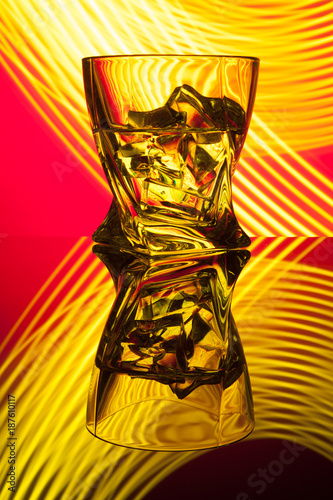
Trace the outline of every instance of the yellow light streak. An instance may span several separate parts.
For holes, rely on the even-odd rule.
[[[273,274],[273,281],[269,282],[264,285],[263,279],[267,273],[272,276],[271,270],[278,266],[278,263],[285,259],[292,252],[299,246],[303,239],[295,238],[291,242],[285,249],[280,252],[278,256],[271,260],[269,264],[259,273],[251,279],[246,288],[242,292],[238,293],[237,297],[234,301],[235,305],[242,299],[244,295],[248,295],[250,289],[253,288],[259,290],[257,294],[251,301],[249,297],[248,298],[246,306],[242,311],[242,315],[246,315],[247,311],[251,309],[254,303],[267,292],[268,288],[271,288],[280,277],[285,273],[288,268],[288,264],[287,262],[280,274]],[[316,239],[305,251],[305,255],[321,243]],[[253,266],[257,267],[262,259],[257,258],[252,260],[254,262]],[[297,261],[301,259],[304,255],[302,254],[297,256]],[[295,265],[295,261],[289,263],[290,268]],[[260,281],[262,284],[259,289],[258,285]]]
[[[155,2],[141,0],[138,17],[138,4],[132,0],[116,2],[65,1],[61,4],[30,0],[20,2],[16,0],[10,6],[4,5],[0,41],[3,54],[2,61],[9,73],[41,116],[70,151],[76,156],[98,184],[108,189],[94,150],[86,146],[85,134],[90,135],[83,93],[80,58],[89,55],[107,53],[168,52],[223,53],[254,54],[262,59],[256,106],[248,141],[252,148],[251,157],[254,153],[269,154],[271,159],[296,178],[297,185],[290,190],[307,203],[301,192],[303,186],[313,192],[315,199],[309,201],[313,210],[329,221],[325,233],[319,223],[313,234],[331,234],[332,218],[327,207],[321,207],[321,200],[331,207],[328,189],[332,187],[323,174],[303,159],[298,151],[332,144],[332,121],[329,111],[333,104],[333,97],[330,91],[331,73],[329,42],[332,38],[329,31],[333,20],[332,1],[320,7],[314,2],[306,2],[290,5],[281,0],[273,6],[261,1],[254,11],[250,1],[243,1],[241,6],[222,1],[206,6],[204,16],[201,5],[186,0],[167,4],[162,0]],[[286,153],[309,173],[311,178],[281,158],[281,153]],[[299,211],[290,212],[296,232],[301,229],[298,224],[308,226],[300,217]],[[252,233],[259,234],[265,224],[258,220],[249,228]],[[275,235],[283,230],[278,216],[273,225]],[[274,219],[276,215],[266,205],[265,212]],[[83,146],[84,154],[77,151],[77,143]],[[272,234],[271,230],[267,228],[265,235]],[[265,138],[258,141],[259,133]],[[293,50],[283,50],[292,46]]]
[[[290,222],[296,228],[302,232],[300,233],[309,236],[315,236],[318,229],[321,231],[325,232],[326,228],[316,220],[298,206],[282,193],[275,188],[273,184],[267,182],[263,176],[257,174],[257,173],[245,160],[241,160],[240,164],[249,172],[266,188],[271,191],[273,195],[277,196],[288,207],[295,213],[299,214],[303,219],[311,224],[315,230],[311,231],[305,226],[299,222],[296,218],[291,218],[287,211],[282,212],[287,215]],[[247,184],[246,176],[243,176],[243,182]],[[240,172],[237,173],[237,178],[240,178]],[[261,164],[268,165],[264,160]]]
[[[305,177],[300,174],[279,155],[273,151],[270,147],[266,145],[267,151],[276,162],[283,167],[289,173],[316,195],[328,204],[328,205],[333,206],[333,200],[327,196],[319,189],[312,183],[308,181]],[[331,222],[333,221],[333,217],[332,217],[327,213],[323,210],[319,210],[319,207],[316,209]],[[309,199],[306,201],[312,206]],[[300,197],[300,193],[298,190],[298,194]],[[326,182],[330,185],[329,181]],[[251,136],[251,131],[249,133]]]
[[[325,185],[329,186],[333,191],[333,183],[331,182],[325,177],[321,174],[313,167],[283,141],[271,130],[265,125],[255,113],[253,119],[259,123],[264,128],[268,135],[269,135],[276,140],[278,144],[280,144],[287,153],[298,162],[303,166],[315,177]],[[330,198],[327,202],[333,205],[333,202]]]
[[[0,348],[6,346],[12,335],[18,328],[27,315],[31,310],[38,300],[43,294],[68,262],[77,251],[81,247],[85,240],[85,238],[80,238],[70,251],[63,259],[43,285],[26,308],[16,322],[8,334],[3,340],[3,342],[0,346]]]
[[[272,5],[262,1],[253,10],[253,1],[244,0],[239,4],[223,1],[205,5],[187,0],[181,2],[141,1],[139,10],[134,0],[111,2],[65,1],[54,6],[31,0],[15,1],[2,6],[1,62],[8,73],[45,122],[72,154],[76,155],[95,183],[108,190],[94,151],[87,146],[83,156],[75,148],[90,133],[81,83],[80,57],[104,53],[168,52],[227,53],[259,56],[262,62],[255,114],[251,126],[248,154],[302,202],[323,218],[318,222],[281,195],[281,209],[266,200],[267,208],[259,204],[261,184],[276,196],[276,186],[260,178],[255,186],[256,198],[244,197],[240,187],[236,190],[240,203],[235,203],[236,211],[253,234],[291,234],[279,220],[289,206],[288,224],[304,234],[332,234],[330,184],[322,173],[302,158],[300,151],[332,144],[332,123],[328,113],[332,106],[330,62],[332,48],[324,45],[331,41],[333,1],[319,5],[315,2],[279,0]],[[26,468],[16,500],[44,500],[83,498],[124,500],[140,489],[139,500],[156,484],[179,466],[200,454],[158,454],[116,448],[91,437],[85,430],[85,403],[90,370],[110,299],[102,284],[107,275],[93,266],[94,280],[85,273],[79,284],[84,290],[81,297],[70,295],[55,308],[55,301],[72,278],[86,268],[88,254],[81,239],[50,277],[18,320],[10,333],[21,333],[19,348],[11,353],[4,367],[16,374],[2,386],[3,395],[14,386],[23,411],[20,417],[21,459]],[[247,265],[236,289],[233,307],[250,368],[256,411],[256,429],[250,439],[268,438],[295,439],[331,460],[332,441],[330,437],[333,408],[328,396],[332,383],[330,356],[333,350],[329,312],[332,292],[332,271],[304,265],[301,259],[319,244],[317,240],[293,261],[288,261],[288,251],[297,250],[303,239],[288,245],[276,259],[270,255],[285,239],[275,240]],[[80,251],[80,263],[56,284],[65,266]],[[35,310],[37,318],[23,330],[23,323]],[[85,309],[89,301],[101,305],[95,313]],[[257,310],[262,311],[259,322],[246,323]],[[295,178],[295,186],[283,179],[284,170]],[[303,186],[314,194],[310,201],[302,191]],[[297,165],[290,165],[282,155],[287,154]],[[273,117],[285,108],[282,120]],[[246,184],[246,173],[240,177],[240,183]],[[261,243],[259,239],[253,243],[253,250]],[[65,330],[68,342],[62,341]],[[36,489],[28,491],[35,481]]]
[[[84,286],[85,292],[80,296],[72,292],[72,298],[57,305],[57,295],[51,293],[56,307],[49,302],[46,312],[48,317],[42,326],[29,331],[35,340],[30,344],[25,343],[26,357],[22,358],[19,352],[14,350],[5,364],[10,369],[18,368],[13,382],[24,420],[20,421],[21,463],[27,467],[28,475],[22,479],[21,491],[17,493],[18,500],[23,500],[30,481],[39,476],[32,500],[42,497],[51,500],[64,490],[68,499],[75,493],[82,499],[89,492],[97,499],[107,498],[117,491],[115,498],[126,499],[141,485],[144,493],[183,463],[199,455],[198,453],[161,454],[116,448],[93,438],[84,429],[84,408],[90,369],[102,326],[107,316],[110,298],[102,283],[106,278],[98,271],[91,280],[90,263],[77,289]],[[332,402],[320,396],[331,383],[330,355],[333,349],[331,334],[332,320],[328,313],[333,273],[304,264],[297,264],[323,240],[316,238],[291,261],[286,261],[291,251],[295,252],[307,240],[303,238],[287,239],[274,237],[256,258],[250,261],[236,288],[234,312],[244,344],[250,370],[256,408],[257,424],[251,439],[270,437],[294,439],[329,458],[331,444],[324,431],[329,428],[333,413]],[[249,330],[243,319],[249,303],[265,304],[274,290],[283,293]],[[84,247],[76,244],[76,253],[80,249],[82,256],[80,270],[88,255]],[[265,240],[259,237],[254,242],[252,251],[256,251]],[[278,259],[269,257],[281,244],[282,248]],[[98,306],[95,312],[84,307],[92,301]],[[310,307],[305,309],[302,303],[302,291]],[[7,380],[2,390],[6,393],[11,384]],[[311,299],[311,294],[322,296],[321,300]],[[62,317],[61,322],[51,320],[56,310],[55,318]],[[39,305],[36,297],[30,310]],[[58,293],[63,289],[53,280]],[[66,467],[59,467],[66,455]],[[65,327],[67,335],[61,342]],[[100,484],[95,483],[102,473]],[[293,282],[297,283],[297,288],[291,287]]]
[[[243,192],[242,192],[238,186],[234,185],[233,189],[233,193],[237,196],[238,200],[242,200],[242,206],[248,206],[252,212],[259,215],[264,220],[274,228],[272,233],[272,229],[269,234],[274,235],[274,230],[279,234],[281,234],[289,236],[293,236],[293,233],[289,230],[288,230],[281,224],[270,214],[269,214],[256,202],[248,196]],[[247,217],[245,216],[244,220],[247,220]]]
[[[284,210],[280,208],[281,207],[271,200],[264,194],[251,182],[244,176],[238,171],[237,176],[239,181],[242,185],[247,187],[253,194],[257,195],[258,200],[259,200],[270,208],[270,213],[274,212],[278,214],[282,218],[287,221],[292,225],[293,225],[303,234],[307,236],[313,236],[313,232],[307,230],[307,228],[300,224]],[[280,230],[275,220],[274,225],[277,230]],[[284,227],[280,234],[286,234],[286,230]],[[274,187],[272,185],[271,190],[274,191]]]

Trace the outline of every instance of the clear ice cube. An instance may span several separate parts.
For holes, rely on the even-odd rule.
[[[231,99],[225,96],[222,98],[210,98],[202,95],[190,86],[186,84],[175,88],[165,105],[177,111],[187,113],[187,125],[193,128],[219,128],[223,130],[237,130],[241,133],[245,127],[245,113],[242,107],[237,103]]]
[[[186,121],[186,113],[173,109],[167,106],[165,106],[149,111],[145,112],[139,111],[128,111],[128,122],[130,126],[140,129],[161,128],[176,128],[185,125]]]

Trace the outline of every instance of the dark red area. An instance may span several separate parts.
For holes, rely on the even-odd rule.
[[[37,237],[14,237],[9,235],[0,239],[0,273],[1,277],[0,298],[0,319],[1,337],[4,338],[33,298],[72,247],[77,242],[78,238],[74,237],[53,238]]]
[[[244,441],[211,451],[191,461],[171,474],[160,483],[146,496],[145,500],[268,500],[325,500],[333,497],[333,487],[331,479],[333,471],[333,463],[309,449],[300,450],[288,441],[269,439],[264,440]],[[281,460],[291,462],[283,464]],[[290,452],[290,446],[294,453]]]
[[[87,172],[85,167],[77,161],[73,163],[68,155],[69,151],[29,102],[4,69],[0,67],[1,103],[2,124],[1,131],[1,166],[0,205],[0,233],[6,233],[12,236],[90,236],[106,215],[110,204],[111,194],[101,189]],[[90,144],[94,147],[92,135]]]

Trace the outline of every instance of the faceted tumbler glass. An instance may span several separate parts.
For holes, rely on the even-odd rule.
[[[110,271],[117,293],[98,348],[88,395],[87,428],[94,435],[111,443],[140,449],[184,451],[217,447],[243,439],[253,430],[254,422],[251,388],[245,357],[231,309],[232,294],[237,278],[251,256],[245,248],[251,241],[240,226],[233,211],[231,181],[247,134],[255,97],[259,59],[246,57],[183,55],[92,56],[83,60],[84,83],[91,124],[101,163],[113,195],[111,207],[104,221],[94,233],[94,251]]]
[[[231,310],[232,293],[238,276],[249,259],[251,253],[246,249],[225,251],[217,255],[182,258],[176,256],[148,261],[123,254],[123,261],[106,246],[97,244],[95,252],[109,269],[117,288],[117,294],[100,342],[92,374],[88,397],[87,428],[93,435],[111,443],[140,449],[181,451],[217,447],[237,441],[247,436],[254,427],[253,405],[248,370],[239,335]]]
[[[90,57],[82,60],[86,95],[91,124],[100,158],[113,195],[113,203],[104,221],[94,234],[94,242],[151,255],[179,253],[210,252],[226,248],[241,248],[249,245],[250,240],[238,223],[233,209],[231,179],[241,152],[249,125],[255,97],[259,63],[259,59],[246,57],[186,55],[137,55],[123,56]]]

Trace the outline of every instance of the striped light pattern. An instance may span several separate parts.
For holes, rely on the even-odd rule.
[[[90,371],[93,364],[96,347],[114,295],[105,267],[91,256],[89,240],[82,237],[63,260],[17,322],[7,341],[17,337],[15,350],[10,353],[3,369],[8,378],[2,387],[2,393],[14,392],[19,403],[19,418],[18,423],[20,484],[15,499],[71,499],[122,500],[128,498],[140,499],[166,475],[203,452],[169,453],[156,453],[116,447],[92,437],[85,429],[85,410]],[[251,248],[254,256],[241,275],[233,304],[233,310],[241,334],[250,371],[256,412],[256,429],[249,439],[274,438],[294,440],[330,459],[333,444],[331,430],[333,407],[331,366],[333,349],[331,304],[333,271],[327,267],[333,254],[332,240],[323,238],[280,238],[255,238]],[[1,420],[6,417],[2,411]]]
[[[205,53],[247,55],[259,57],[261,61],[260,77],[254,114],[249,135],[242,156],[241,167],[235,177],[234,197],[238,215],[243,225],[251,235],[315,236],[320,235],[332,235],[333,226],[332,207],[332,183],[328,178],[329,166],[305,161],[303,151],[330,146],[332,142],[333,78],[331,60],[333,1],[317,2],[279,0],[273,4],[259,1],[254,9],[250,0],[231,2],[216,0],[202,6],[202,2],[186,0],[172,2],[145,0],[94,1],[86,0],[16,0],[2,7],[0,42],[2,51],[1,62],[41,117],[70,151],[79,158],[82,166],[100,188],[107,189],[92,141],[82,85],[81,58],[88,55],[143,53]]]
[[[239,168],[234,179],[235,212],[248,234],[258,235],[252,246],[253,258],[242,273],[233,303],[233,310],[243,343],[250,371],[256,411],[256,429],[250,439],[275,437],[293,439],[328,458],[332,449],[331,426],[333,407],[331,366],[333,349],[331,304],[333,271],[328,265],[332,257],[332,244],[329,239],[317,238],[332,235],[332,186],[329,167],[318,160],[320,152],[329,150],[332,143],[332,44],[333,2],[276,0],[272,3],[259,0],[254,8],[251,0],[222,1],[158,0],[14,0],[1,5],[0,62],[35,110],[64,147],[75,155],[97,189],[108,191],[93,144],[82,86],[81,58],[89,55],[145,53],[186,53],[251,55],[261,58],[260,76],[254,114]],[[65,499],[123,500],[130,497],[140,499],[165,476],[200,453],[157,454],[115,447],[91,437],[85,429],[85,407],[90,373],[97,345],[115,293],[106,270],[92,255],[89,241],[82,237],[54,271],[1,345],[8,356],[3,368],[2,396],[13,391],[19,401],[20,481],[15,500]],[[2,467],[1,481],[5,481],[6,468]],[[262,236],[280,236],[268,240]]]

